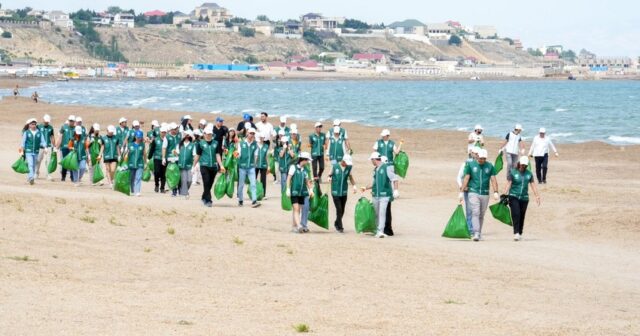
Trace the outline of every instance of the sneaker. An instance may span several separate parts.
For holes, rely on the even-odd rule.
[[[302,233],[308,233],[309,231],[308,227],[302,227],[301,230]]]
[[[47,181],[53,181],[53,178],[51,176],[47,176]]]
[[[239,201],[238,204],[239,207],[242,207],[243,205],[243,201]]]
[[[34,183],[34,179],[30,179],[29,182],[30,185],[34,185],[35,181]]]
[[[189,194],[188,196],[187,194],[185,197],[184,195],[184,200],[189,200],[190,198]]]
[[[205,202],[204,206],[211,208],[212,206],[212,202]]]
[[[256,208],[261,206],[261,203],[260,203],[256,201],[252,202],[252,208]]]
[[[520,239],[520,234],[517,234],[517,232],[514,236],[514,241],[519,241]]]
[[[292,233],[299,234],[300,232],[298,228],[293,228],[289,231]]]
[[[93,188],[94,187],[97,186],[97,183],[92,183]]]
[[[80,185],[80,183],[74,183],[74,187],[79,187]]]
[[[155,193],[159,193],[159,191],[160,191],[158,186],[157,185],[154,189]]]
[[[135,193],[135,197],[139,197],[142,195],[139,193]]]
[[[388,236],[382,232],[378,232],[375,236],[375,238],[385,238]]]
[[[276,185],[281,184],[276,180],[274,180],[273,184]]]
[[[478,242],[480,239],[480,234],[476,232],[476,233],[473,234],[473,241],[474,241]]]
[[[344,233],[344,229],[340,228],[338,230],[338,228],[335,230],[339,233]]]
[[[161,194],[165,194],[167,191],[163,189],[161,189],[160,192]]]

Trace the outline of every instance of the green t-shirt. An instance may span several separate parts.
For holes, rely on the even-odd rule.
[[[534,181],[532,173],[527,170],[522,173],[517,169],[513,168],[510,172],[512,177],[511,182],[511,187],[509,191],[509,196],[512,196],[524,201],[528,201],[529,197],[528,192],[529,184]]]
[[[469,175],[470,179],[468,184],[468,188],[470,193],[474,193],[485,196],[489,195],[490,183],[491,177],[496,175],[494,166],[490,163],[486,162],[481,166],[477,161],[473,161],[468,163],[465,167],[464,172],[464,176]]]

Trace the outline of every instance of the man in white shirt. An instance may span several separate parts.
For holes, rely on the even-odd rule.
[[[262,137],[264,145],[270,146],[270,141],[274,132],[274,128],[272,124],[268,122],[268,114],[265,112],[261,112],[260,119],[262,120],[256,124],[257,132],[258,132],[257,137]]]
[[[471,156],[471,149],[475,147],[482,148],[484,147],[484,140],[482,134],[483,130],[482,126],[478,124],[474,127],[474,131],[469,134],[468,139],[468,153],[470,158]]]
[[[529,151],[529,156],[535,158],[536,168],[536,176],[538,180],[539,184],[546,184],[546,178],[548,166],[548,161],[549,147],[554,151],[556,157],[560,156],[556,148],[549,137],[546,137],[546,128],[540,128],[539,135],[535,136]]]
[[[519,155],[524,155],[525,151],[525,146],[522,140],[521,136],[522,128],[521,124],[516,124],[513,131],[507,134],[503,143],[500,150],[504,152],[505,157],[507,165],[507,180],[510,181],[511,179],[511,174],[509,174],[510,170],[517,167]]]

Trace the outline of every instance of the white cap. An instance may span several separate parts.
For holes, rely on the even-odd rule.
[[[151,123],[151,125],[155,127],[159,127],[160,124],[159,123],[157,120],[153,120]]]
[[[339,119],[335,119],[333,123],[333,126],[340,126],[341,122]]]
[[[199,122],[199,124],[203,125],[207,125],[207,121],[205,119],[201,119]]]
[[[390,136],[390,131],[388,129],[384,129],[383,131],[382,129],[381,135],[382,137],[386,136]]]
[[[94,131],[100,131],[100,125],[98,123],[94,123],[93,126]]]
[[[185,120],[192,120],[192,119],[191,115],[186,115],[182,118]]]
[[[287,142],[289,141],[289,137],[288,136],[284,136],[280,139],[282,140],[280,141]]]
[[[253,128],[249,128],[247,132],[250,133],[251,133],[255,134],[256,132],[257,131]]]
[[[120,118],[118,123],[121,124],[119,123],[127,122],[127,119],[123,117]]]
[[[349,155],[344,155],[342,161],[343,161],[349,166],[353,165],[352,157]]]
[[[80,126],[76,126],[75,129],[75,134],[80,135],[82,134],[82,127]]]
[[[75,120],[77,122],[82,122],[82,118],[79,116],[77,116]]]
[[[297,129],[297,124],[293,123],[290,125],[290,129]]]
[[[70,115],[67,120],[71,121],[75,121],[76,119],[77,118],[73,115]]]
[[[298,132],[297,128],[293,128],[289,131],[293,134],[298,134]]]
[[[472,153],[479,154],[479,152],[481,149],[480,147],[474,146],[472,148],[471,146],[470,152]]]
[[[51,117],[47,114],[45,114],[43,118],[43,121],[49,123],[47,122],[51,122]]]
[[[520,156],[519,163],[521,165],[527,165],[528,167],[529,163],[529,158],[526,156],[522,156],[521,158]]]
[[[522,130],[522,125],[520,124],[516,124],[514,129],[517,130]]]
[[[109,125],[107,128],[107,132],[110,133],[115,133],[116,131],[116,129],[114,125]]]
[[[388,160],[387,156],[382,155],[381,157],[381,161],[384,163],[387,163],[388,161]]]
[[[300,159],[305,159],[310,161],[312,160],[311,156],[309,152],[301,152],[299,156]]]
[[[183,138],[187,136],[191,136],[193,139],[194,133],[194,132],[190,130],[186,131],[185,131],[183,135]]]
[[[483,128],[480,124],[476,124],[474,128],[474,130],[483,130]]]
[[[314,126],[315,127],[322,127],[322,123],[320,122],[316,122]]]
[[[198,136],[202,136],[203,134],[201,130],[199,129],[197,129],[194,131],[194,135]]]
[[[485,160],[488,156],[488,154],[487,150],[483,149],[479,149],[481,150],[478,150],[478,157],[480,158],[484,158]]]
[[[333,128],[333,132],[334,134],[336,133],[340,133],[340,127],[337,126]]]
[[[377,152],[372,152],[369,158],[371,160],[375,160],[373,159],[377,160],[382,158],[381,157],[379,153]]]
[[[546,133],[546,129],[544,128],[540,128],[539,131],[539,133]]]
[[[284,136],[286,134],[285,131],[281,129],[281,130],[278,131],[278,135]]]
[[[213,134],[213,127],[207,126],[206,128],[205,126],[204,133],[205,134]]]
[[[38,121],[34,118],[31,118],[27,120],[26,123],[26,124],[30,124]]]
[[[132,123],[133,128],[134,127],[138,127],[140,126],[140,122],[138,120],[134,120]]]
[[[281,116],[280,118],[280,122],[282,123],[286,123],[287,119],[287,117],[285,116]]]
[[[175,122],[171,122],[173,123],[170,123],[169,128],[171,130],[178,128],[178,126]]]
[[[166,133],[168,130],[167,126],[165,125],[160,127],[160,132],[162,133]]]

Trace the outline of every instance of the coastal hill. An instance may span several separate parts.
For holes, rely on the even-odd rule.
[[[117,45],[118,50],[131,62],[162,64],[219,63],[250,60],[260,62],[284,60],[293,55],[312,56],[326,51],[339,52],[349,55],[356,53],[382,53],[393,58],[400,59],[409,57],[415,60],[427,61],[431,58],[442,60],[454,60],[462,58],[473,58],[480,63],[500,65],[531,65],[539,62],[525,51],[517,50],[507,42],[500,40],[478,42],[464,41],[461,46],[450,46],[446,42],[433,44],[396,37],[336,37],[323,39],[321,43],[313,44],[301,39],[281,39],[257,34],[253,37],[244,37],[237,33],[191,30],[166,27],[147,27],[134,29],[96,28],[104,45],[109,46]],[[90,55],[83,43],[83,38],[77,34],[63,29],[46,30],[35,27],[11,27],[13,37],[0,39],[0,48],[12,58],[27,58],[41,62],[73,64],[100,62],[100,60]]]

